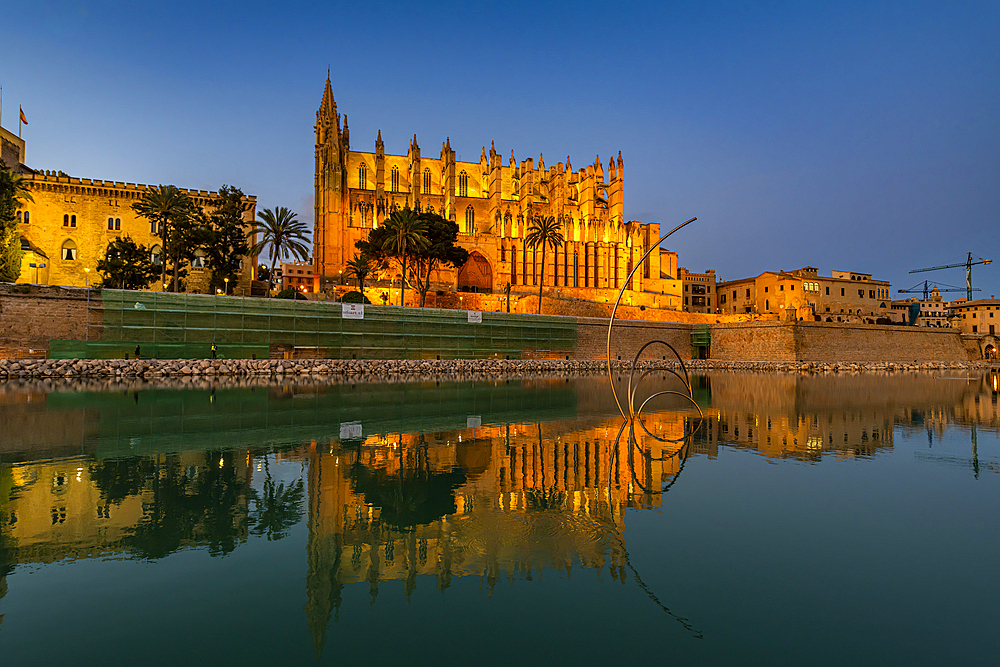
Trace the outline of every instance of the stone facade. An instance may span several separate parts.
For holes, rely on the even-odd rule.
[[[372,152],[352,151],[346,117],[341,120],[328,78],[316,120],[315,177],[315,233],[316,291],[328,291],[356,251],[355,244],[397,209],[405,207],[434,212],[459,224],[459,244],[470,252],[475,270],[440,270],[433,278],[435,289],[487,293],[498,291],[509,281],[515,293],[536,290],[544,269],[544,283],[565,294],[589,300],[614,300],[632,268],[659,239],[659,224],[625,221],[623,211],[624,162],[620,154],[605,167],[599,158],[575,172],[568,159],[546,167],[542,157],[516,162],[512,152],[506,163],[491,142],[488,152],[484,145],[478,162],[459,162],[447,138],[437,157],[425,156],[414,135],[406,155],[387,155],[380,131]],[[680,292],[674,273],[662,273],[661,253],[652,252],[636,273],[626,293],[629,301],[678,307]],[[543,270],[540,253],[526,248],[523,240],[533,216],[550,214],[563,223],[564,245],[555,252],[547,251]]]
[[[899,326],[854,324],[850,325],[803,321],[793,323],[775,322],[740,324],[718,324],[710,325],[712,339],[711,358],[724,360],[847,362],[885,362],[966,361],[974,357],[967,350],[958,332],[953,329],[935,329]]]
[[[31,356],[34,349],[47,350],[50,340],[57,339],[84,340],[88,338],[88,290],[16,284],[0,284],[0,356]],[[89,325],[95,331],[99,331],[100,319],[100,291],[91,290]]]
[[[784,314],[787,309],[794,309],[796,319],[835,322],[874,324],[879,319],[891,320],[897,312],[891,308],[890,282],[871,279],[871,274],[835,270],[830,277],[820,277],[816,267],[806,267],[793,271],[765,272],[755,277],[717,283],[720,313]]]
[[[678,277],[683,285],[683,310],[687,312],[710,313],[719,312],[717,301],[718,295],[715,271],[711,269],[701,274],[691,272],[682,267],[678,269]]]

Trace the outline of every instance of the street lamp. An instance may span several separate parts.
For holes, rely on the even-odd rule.
[[[225,289],[225,295],[228,296],[228,287],[229,279],[227,276],[225,279],[224,277]]]

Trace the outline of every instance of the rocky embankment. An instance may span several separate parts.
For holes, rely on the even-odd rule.
[[[31,359],[0,359],[0,381],[29,378],[144,378],[281,378],[334,376],[353,380],[362,378],[380,381],[391,381],[421,379],[498,379],[515,377],[591,375],[606,372],[605,362],[601,360],[507,360],[503,359],[449,360],[349,360],[327,359],[211,360]],[[701,360],[689,360],[684,363],[689,370],[721,370],[751,372],[839,373],[917,371],[998,368],[998,363],[976,362],[905,363],[893,362],[871,363],[764,362]],[[677,368],[677,361],[645,360],[639,362],[639,369]],[[628,362],[613,361],[613,367],[617,372],[628,371]]]

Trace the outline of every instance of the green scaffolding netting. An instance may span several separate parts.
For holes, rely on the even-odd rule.
[[[223,357],[265,356],[272,345],[317,349],[317,356],[334,358],[482,358],[496,356],[520,357],[524,350],[569,350],[576,346],[576,318],[483,312],[481,323],[470,323],[467,311],[365,305],[363,319],[343,319],[341,303],[112,290],[101,290],[102,323],[82,350],[73,349],[79,341],[64,341],[50,349],[51,356],[123,356],[141,344],[143,356],[170,357],[207,357],[212,343],[216,343]]]

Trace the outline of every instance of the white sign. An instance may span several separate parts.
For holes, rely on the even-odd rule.
[[[478,428],[482,426],[481,416],[467,416],[467,428]]]
[[[468,323],[482,323],[482,311],[468,311]]]
[[[355,439],[360,439],[362,436],[362,424],[359,422],[340,423],[340,440]]]
[[[350,303],[342,303],[342,319],[364,319],[364,304]]]

